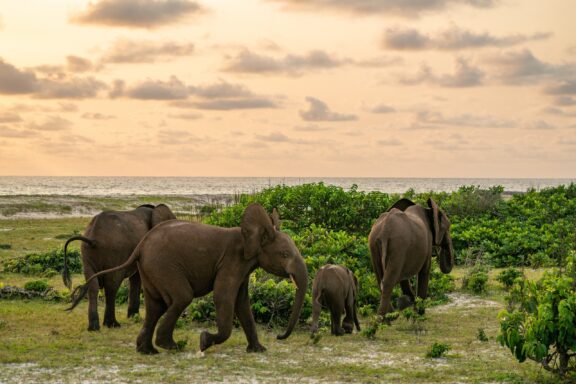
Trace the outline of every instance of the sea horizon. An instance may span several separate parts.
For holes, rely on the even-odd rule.
[[[529,189],[539,190],[545,188],[576,183],[576,178],[505,178],[501,177],[487,178],[460,177],[448,178],[424,177],[285,177],[216,176],[212,177],[202,176],[0,176],[0,195],[78,195],[101,196],[142,195],[217,195],[253,193],[262,189],[279,185],[293,186],[297,185],[322,182],[328,185],[335,185],[349,190],[355,184],[359,191],[369,192],[376,191],[390,193],[402,193],[410,189],[418,192],[437,191],[451,192],[457,190],[462,186],[477,186],[483,189],[501,185],[506,192],[524,192]]]

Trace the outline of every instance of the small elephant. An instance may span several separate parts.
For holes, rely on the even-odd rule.
[[[73,309],[85,294],[87,285],[94,279],[108,273],[115,272],[134,267],[137,262],[143,286],[146,311],[144,323],[137,339],[137,351],[146,354],[158,353],[151,341],[160,317],[164,316],[156,332],[156,345],[166,349],[178,349],[173,337],[176,321],[194,298],[204,296],[212,291],[216,312],[217,333],[201,332],[199,349],[203,351],[213,345],[222,343],[230,337],[233,326],[233,318],[237,316],[248,341],[247,352],[260,352],[265,350],[258,340],[256,325],[251,309],[248,292],[249,275],[259,266],[268,272],[283,277],[291,277],[297,288],[296,295],[286,331],[277,339],[285,339],[290,335],[299,318],[307,288],[308,276],[305,262],[293,241],[288,235],[279,230],[279,217],[276,210],[269,216],[260,204],[251,204],[245,210],[239,227],[225,228],[194,222],[174,220],[159,225],[146,234],[128,260],[118,267],[103,271],[89,278],[69,309]]]
[[[374,224],[369,235],[369,243],[372,264],[381,292],[380,306],[377,313],[382,316],[392,311],[391,298],[393,288],[396,284],[400,283],[404,296],[399,299],[399,309],[414,304],[415,296],[409,279],[417,274],[417,296],[425,300],[427,294],[433,250],[435,247],[439,248],[438,255],[438,260],[440,268],[443,273],[449,273],[453,267],[454,261],[452,241],[450,234],[450,221],[447,216],[432,199],[428,199],[428,208],[422,207],[407,199],[402,199],[397,202],[386,212],[381,215]]]
[[[327,264],[318,270],[313,282],[312,293],[312,303],[313,317],[311,329],[312,336],[318,331],[318,321],[322,306],[328,307],[331,313],[331,334],[338,336],[348,333],[352,333],[354,323],[358,332],[361,330],[357,316],[356,305],[356,299],[358,292],[358,281],[354,274],[347,268],[339,265]],[[340,322],[341,314],[345,314],[341,327]]]
[[[95,216],[88,225],[83,236],[75,236],[67,240],[64,247],[64,257],[63,280],[65,285],[70,289],[72,284],[68,266],[67,248],[70,243],[76,240],[82,240],[81,250],[84,276],[87,280],[96,273],[122,264],[127,260],[140,241],[151,228],[164,221],[176,219],[175,215],[166,205],[162,204],[155,206],[147,204],[130,211],[104,211]],[[88,288],[89,307],[88,312],[88,331],[94,331],[100,329],[97,307],[98,289],[103,288],[105,293],[106,303],[103,324],[110,328],[120,326],[115,317],[115,301],[117,292],[123,280],[128,277],[130,282],[129,295],[128,318],[138,314],[140,302],[141,281],[136,266],[105,276],[93,281]]]

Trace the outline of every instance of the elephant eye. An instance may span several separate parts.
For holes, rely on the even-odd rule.
[[[287,258],[289,257],[289,253],[286,251],[282,251],[281,253],[281,257],[283,258]]]

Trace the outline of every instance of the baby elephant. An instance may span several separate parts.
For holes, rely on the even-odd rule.
[[[345,333],[352,333],[354,324],[356,325],[356,329],[360,332],[360,327],[356,311],[356,297],[358,293],[358,280],[348,268],[338,265],[327,264],[319,269],[313,282],[312,293],[313,320],[312,321],[311,332],[313,336],[318,331],[318,321],[322,306],[328,307],[331,313],[331,333],[339,337]],[[341,327],[340,320],[343,313],[345,316]]]

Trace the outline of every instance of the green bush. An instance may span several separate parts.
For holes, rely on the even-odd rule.
[[[215,308],[212,296],[212,294],[196,299],[190,304],[187,310],[187,317],[194,321],[202,322],[211,321],[215,320]]]
[[[517,280],[508,298],[509,308],[501,311],[498,316],[500,324],[500,333],[497,338],[501,344],[509,348],[518,361],[523,362],[528,358],[542,365],[545,369],[561,376],[576,373],[575,357],[576,353],[576,270],[575,266],[576,255],[573,251],[566,271],[556,270],[545,274],[539,281]]]
[[[522,271],[514,267],[508,267],[499,273],[495,280],[499,281],[504,287],[507,290],[511,289],[516,279],[520,278],[524,276]]]
[[[34,281],[29,281],[25,283],[24,288],[25,290],[30,291],[42,293],[47,291],[50,287],[47,281],[45,280],[32,280]]]
[[[1,243],[0,244],[0,249],[4,250],[8,250],[12,248],[11,244]]]
[[[477,339],[480,341],[485,342],[489,340],[483,328],[478,328],[477,333]]]
[[[38,254],[36,253],[27,255],[23,257],[8,260],[4,261],[4,272],[20,273],[30,275],[53,274],[53,271],[61,272],[63,268],[63,249],[57,249],[44,253]],[[68,265],[71,273],[78,273],[82,271],[80,251],[76,250],[69,250],[68,255]]]
[[[469,270],[467,274],[463,277],[462,282],[462,288],[475,294],[485,294],[487,291],[487,285],[489,277],[488,274],[488,270],[483,266],[475,266]]]
[[[448,352],[451,348],[448,344],[442,343],[434,343],[426,354],[427,359],[428,358],[439,358],[444,356],[446,352]]]

